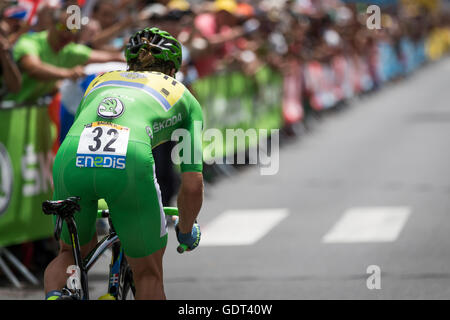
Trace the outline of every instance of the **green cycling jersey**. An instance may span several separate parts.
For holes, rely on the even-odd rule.
[[[189,153],[181,157],[180,168],[182,172],[202,172],[202,153],[201,132],[203,124],[202,111],[200,105],[185,86],[170,76],[157,72],[141,72],[115,71],[103,74],[94,79],[86,91],[78,110],[73,124],[56,157],[53,172],[55,187],[54,199],[64,199],[70,196],[81,196],[81,212],[75,216],[80,238],[80,245],[88,243],[95,234],[95,223],[98,199],[105,199],[110,210],[111,217],[126,254],[132,257],[144,257],[164,247],[167,241],[167,228],[161,201],[160,191],[155,175],[154,162],[151,149],[169,140],[177,129],[184,129],[183,139],[188,139],[182,152]],[[63,227],[62,240],[69,244],[70,240],[67,228]]]

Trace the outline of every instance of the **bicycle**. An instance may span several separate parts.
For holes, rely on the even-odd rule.
[[[111,220],[108,210],[98,210],[97,215],[97,219],[102,218],[107,218],[109,223],[109,232],[103,239],[99,241],[94,249],[89,252],[86,258],[82,259],[76,223],[74,219],[74,214],[80,210],[79,197],[69,197],[68,199],[52,201],[49,200],[42,203],[42,209],[45,215],[56,215],[56,220],[54,234],[56,240],[59,240],[62,229],[63,220],[66,222],[71,239],[72,249],[75,265],[69,266],[68,273],[71,273],[66,285],[62,290],[61,300],[89,300],[88,281],[87,273],[105,251],[111,247],[112,253],[109,275],[108,293],[98,299],[105,300],[125,300],[130,294],[135,295],[135,288],[131,269],[126,260],[124,252]],[[178,216],[178,209],[175,207],[164,207],[165,214],[171,216]],[[188,249],[186,245],[182,244],[177,247],[177,252],[182,253]]]

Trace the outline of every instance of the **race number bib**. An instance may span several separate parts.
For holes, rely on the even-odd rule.
[[[77,167],[106,168],[125,169],[126,165],[126,156],[130,130],[129,128],[107,122],[95,122],[85,126],[80,137],[77,152],[76,165]]]

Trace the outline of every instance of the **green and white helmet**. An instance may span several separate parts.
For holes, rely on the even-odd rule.
[[[163,61],[170,61],[174,63],[176,71],[178,71],[181,65],[182,59],[182,53],[181,46],[177,39],[167,32],[154,27],[152,28],[146,28],[134,34],[130,39],[125,51],[125,56],[128,64],[133,63],[139,57],[139,53],[142,48],[148,48],[154,57]],[[142,41],[142,37],[149,41]]]

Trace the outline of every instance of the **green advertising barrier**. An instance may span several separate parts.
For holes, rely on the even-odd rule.
[[[41,202],[52,197],[52,168],[53,158],[51,150],[52,144],[52,138],[50,121],[46,107],[23,107],[7,110],[0,109],[0,247],[31,241],[52,236],[53,228],[51,217],[45,216],[41,210]]]
[[[226,138],[226,129],[239,129],[246,130],[251,128],[258,129],[279,129],[282,124],[282,112],[281,108],[282,96],[282,76],[267,67],[262,67],[251,77],[239,72],[228,72],[214,75],[197,80],[193,85],[196,96],[203,109],[205,129],[218,129]],[[228,144],[224,141],[223,154],[214,154],[216,159],[238,151],[235,144]],[[258,143],[258,139],[248,138],[244,148],[253,147]],[[203,141],[205,150],[211,142]],[[204,153],[204,160],[208,161],[209,153]]]

